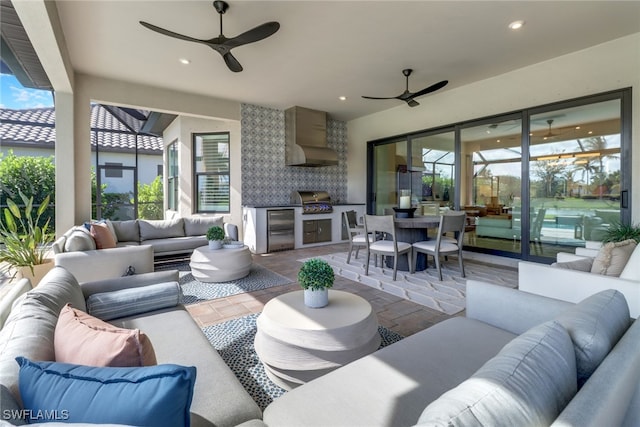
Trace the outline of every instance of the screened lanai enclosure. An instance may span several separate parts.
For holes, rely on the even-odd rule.
[[[466,210],[468,219],[465,235],[465,249],[527,259],[553,259],[558,251],[572,251],[589,240],[601,240],[609,225],[628,222],[630,218],[630,123],[629,92],[623,90],[497,116],[370,142],[368,153],[368,211],[381,215],[385,210],[399,205],[401,196],[410,196],[411,205],[420,214],[440,214],[449,209]]]

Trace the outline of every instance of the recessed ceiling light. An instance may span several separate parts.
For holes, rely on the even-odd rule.
[[[339,96],[338,100],[339,99],[341,101],[346,101],[347,99],[347,97],[345,96]]]
[[[518,30],[522,28],[524,26],[525,22],[526,21],[521,20],[517,20],[510,23],[508,27],[512,30]]]
[[[186,65],[190,64],[192,62],[188,59],[184,58],[180,58],[179,61],[181,64]]]

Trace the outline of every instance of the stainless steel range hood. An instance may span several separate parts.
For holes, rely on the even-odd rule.
[[[296,106],[285,110],[285,129],[286,155],[285,164],[288,166],[296,166],[315,167],[337,165],[338,161],[337,153],[332,149],[327,146],[326,113],[301,107]]]

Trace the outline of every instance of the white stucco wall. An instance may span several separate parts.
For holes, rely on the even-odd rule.
[[[241,230],[241,218],[242,214],[241,201],[241,137],[239,120],[227,120],[205,119],[196,117],[180,116],[164,131],[163,138],[165,148],[174,141],[178,141],[179,186],[178,199],[178,212],[180,216],[192,216],[194,211],[193,188],[193,177],[192,134],[199,133],[230,132],[230,213],[224,215],[224,221],[236,224]],[[168,199],[166,191],[167,185],[165,178],[165,211]]]
[[[632,130],[633,152],[632,167],[634,171],[640,170],[640,71],[640,33],[629,36],[471,84],[421,98],[419,108],[409,108],[404,104],[389,110],[357,119],[348,122],[349,156],[348,181],[348,199],[353,202],[366,202],[366,146],[368,141],[405,133],[508,112],[521,109],[628,87],[633,87],[632,102],[634,125]],[[640,222],[640,172],[633,175],[632,213],[633,223]]]
[[[240,133],[239,129],[240,111],[240,103],[228,100],[169,90],[161,88],[113,80],[76,73],[74,93],[74,117],[73,126],[74,132],[73,145],[76,183],[74,223],[80,223],[90,218],[91,210],[90,170],[91,160],[90,146],[84,142],[90,139],[90,117],[89,108],[91,101],[122,106],[147,109],[160,112],[188,115],[197,118],[215,119],[225,123],[229,121],[237,123],[237,139],[238,161],[238,175],[239,167]],[[233,222],[239,224],[241,212],[238,201],[237,213],[232,214]],[[172,141],[165,137],[165,143]],[[184,124],[185,129],[192,125]],[[241,188],[238,179],[237,188]],[[203,131],[213,130],[209,128]]]

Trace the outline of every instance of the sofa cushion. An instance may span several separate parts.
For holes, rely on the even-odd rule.
[[[156,239],[178,237],[185,236],[184,223],[182,217],[170,220],[139,220],[138,223],[140,231],[140,237],[141,241]]]
[[[25,409],[32,414],[45,412],[65,414],[65,423],[107,423],[131,425],[147,425],[188,426],[190,422],[190,410],[196,374],[196,368],[168,364],[149,367],[127,368],[103,367],[94,367],[52,362],[34,362],[19,356],[17,361],[20,366],[20,391]]]
[[[70,229],[66,234],[66,239],[64,243],[64,251],[67,252],[77,251],[96,250],[96,244],[94,239],[90,232],[83,226],[77,226]]]
[[[62,309],[56,325],[54,337],[55,360],[59,362],[93,366],[133,367],[157,365],[157,362],[153,346],[145,334],[136,329],[125,329],[116,327],[79,310],[73,308],[68,304]]]
[[[637,245],[627,262],[624,268],[619,277],[623,279],[631,280],[636,281],[640,281],[640,245]]]
[[[198,247],[209,245],[206,236],[192,236],[186,237],[179,237],[160,239],[148,240],[143,243],[153,246],[154,254],[158,255],[174,253],[191,252]]]
[[[66,269],[59,267],[55,267],[47,273],[38,286],[25,294],[14,305],[3,327],[0,331],[0,384],[4,384],[13,393],[15,398],[19,399],[17,386],[18,382],[18,367],[13,358],[23,356],[38,360],[54,360],[54,333],[60,311],[67,302],[80,309],[85,309],[85,301],[80,286],[73,276]]]
[[[619,276],[626,265],[632,253],[637,245],[634,239],[629,239],[621,242],[610,242],[603,245],[600,249],[592,265],[591,272],[593,273],[611,276]]]
[[[221,216],[216,216],[212,217],[185,217],[184,220],[185,236],[198,236],[205,235],[210,227],[214,226],[218,226],[222,228],[224,226],[223,217]]]
[[[102,223],[92,223],[90,227],[90,231],[95,241],[97,249],[103,249],[116,248],[116,243],[114,237],[109,229],[106,224]]]
[[[130,316],[151,311],[169,307],[173,307],[181,303],[183,297],[181,288],[178,282],[167,282],[151,285],[109,292],[96,293],[87,298],[86,303],[88,313],[103,320],[108,320]]]
[[[419,419],[418,425],[439,426],[469,426],[473,425],[492,426],[535,426],[550,425],[577,392],[575,357],[572,342],[567,332],[559,323],[551,321],[535,327],[516,338],[505,346],[497,355],[486,363],[466,381],[445,393],[438,399],[426,407]]]
[[[128,220],[126,221],[112,221],[112,225],[115,231],[116,237],[118,242],[140,242],[140,235],[139,228],[137,220]]]
[[[578,383],[579,387],[587,380],[630,326],[631,320],[628,306],[625,297],[618,291],[611,289],[602,291],[583,300],[560,315],[556,319],[569,333],[574,344],[577,368]]]
[[[577,260],[562,262],[556,262],[550,265],[553,267],[565,269],[581,271],[586,272],[590,272],[592,267],[593,262],[593,258],[582,258]]]

